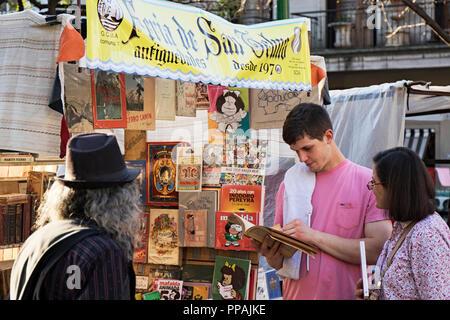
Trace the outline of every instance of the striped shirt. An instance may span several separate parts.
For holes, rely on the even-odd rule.
[[[85,238],[69,250],[52,268],[44,280],[42,292],[42,298],[50,300],[125,300],[130,299],[130,284],[127,261],[120,247],[111,239],[104,235],[93,235]]]

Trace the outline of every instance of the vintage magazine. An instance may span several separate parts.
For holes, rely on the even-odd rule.
[[[203,160],[202,183],[203,186],[220,187],[221,169],[223,162],[223,144],[205,144],[203,150]]]
[[[184,235],[184,247],[207,247],[207,209],[203,209],[201,210],[184,210],[183,215]]]
[[[142,205],[146,205],[146,161],[144,160],[126,160],[125,162],[127,167],[136,168],[140,169],[141,172],[137,179],[140,179],[141,184],[140,185],[140,198]]]
[[[177,80],[176,83],[176,96],[177,100],[176,107],[176,116],[196,117],[196,83],[190,82],[181,81]]]
[[[124,156],[125,160],[146,160],[146,154],[147,132],[144,130],[134,130],[124,129],[124,146],[125,152]]]
[[[125,75],[121,73],[116,73],[97,69],[91,71],[92,103],[94,129],[117,128],[127,128],[126,100],[125,85]]]
[[[125,74],[127,113],[127,128],[137,130],[155,130],[155,126],[154,91],[152,87],[152,78],[145,77],[133,74]]]

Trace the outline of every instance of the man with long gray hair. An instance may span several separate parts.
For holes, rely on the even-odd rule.
[[[93,133],[74,136],[68,143],[65,176],[58,177],[46,194],[39,208],[35,225],[36,231],[25,241],[13,266],[10,284],[10,299],[32,300],[112,300],[134,299],[135,277],[132,266],[132,259],[140,209],[139,204],[139,169],[127,168],[115,137],[106,134]]]

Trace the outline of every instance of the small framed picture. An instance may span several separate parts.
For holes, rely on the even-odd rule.
[[[114,128],[127,128],[126,94],[125,85],[125,75],[121,73],[110,72],[97,69],[91,71],[92,108],[93,110],[93,121],[95,129]]]
[[[147,201],[146,205],[167,206],[178,206],[178,193],[176,190],[176,147],[180,142],[147,142],[147,160],[146,164],[147,170],[147,181],[146,186],[147,192],[146,197]]]

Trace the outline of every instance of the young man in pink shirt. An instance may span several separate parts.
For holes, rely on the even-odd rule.
[[[335,143],[331,121],[325,109],[319,105],[303,103],[297,106],[288,114],[283,127],[283,139],[297,154],[300,161],[285,173],[285,179],[280,186],[276,199],[276,214],[274,224],[281,224],[284,232],[303,241],[313,244],[321,250],[310,260],[303,254],[293,276],[284,277],[283,286],[283,296],[284,300],[313,299],[354,299],[354,287],[361,275],[359,241],[365,241],[367,264],[375,264],[385,242],[391,234],[392,225],[382,210],[375,208],[375,196],[365,187],[372,177],[371,170],[353,163],[345,158]],[[268,247],[268,238],[261,245],[253,240],[253,246],[264,256],[272,267],[278,270],[285,268],[284,259],[279,250],[279,245]],[[312,194],[306,197],[308,203],[313,209],[306,222],[304,209],[300,204],[303,198],[298,194],[307,182],[306,176],[301,176],[299,167],[303,167],[313,177]],[[290,210],[283,208],[288,202]]]

